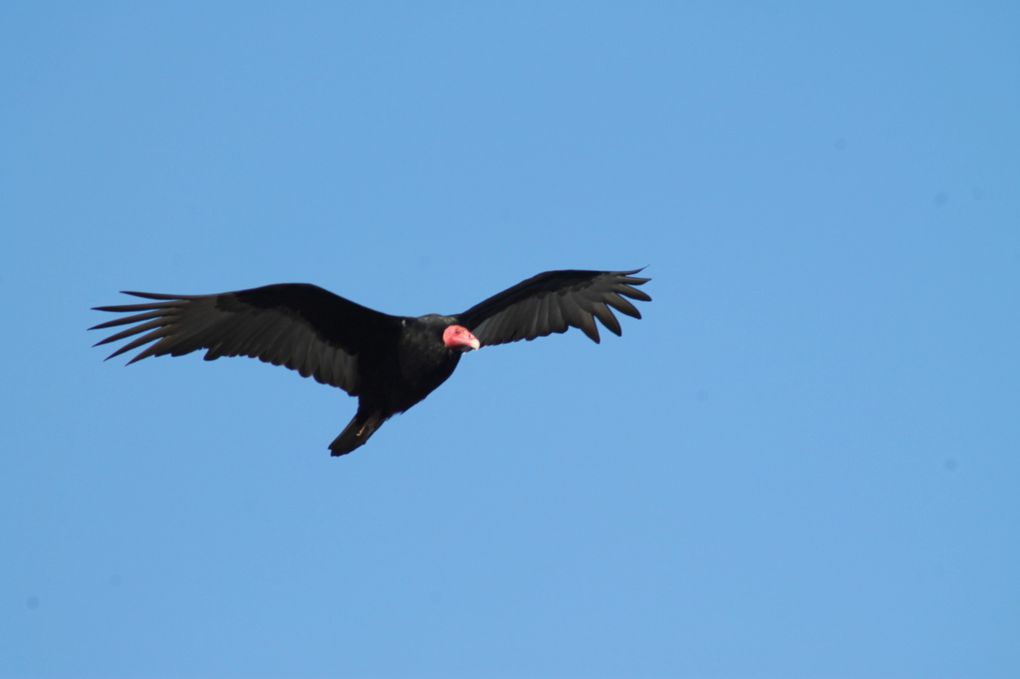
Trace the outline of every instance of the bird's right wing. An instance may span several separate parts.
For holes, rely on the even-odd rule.
[[[533,339],[555,333],[563,333],[570,327],[580,328],[593,342],[600,342],[595,317],[616,336],[621,334],[620,324],[609,307],[634,318],[641,318],[640,312],[628,299],[651,302],[651,296],[636,287],[648,282],[650,278],[636,277],[639,269],[621,272],[577,270],[548,271],[532,277],[481,302],[456,317],[480,340],[483,346]]]
[[[129,364],[150,356],[178,356],[205,348],[205,360],[213,360],[222,356],[247,356],[295,370],[305,377],[311,376],[320,382],[338,387],[353,395],[358,394],[357,365],[359,354],[377,349],[399,333],[400,318],[387,315],[357,304],[316,286],[307,284],[279,284],[234,292],[197,296],[126,292],[131,295],[153,301],[137,304],[96,307],[100,311],[132,314],[94,326],[90,331],[125,325],[129,327],[98,342],[96,346],[140,335],[111,354],[110,358],[149,344],[130,360]]]

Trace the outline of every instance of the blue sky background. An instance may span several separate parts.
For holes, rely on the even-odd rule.
[[[0,281],[5,305],[0,400],[0,676],[13,677],[1020,677],[1020,39],[1020,6],[1013,2],[833,3],[73,3],[5,2],[0,5]],[[447,384],[348,458],[330,459],[326,447],[355,411],[355,400],[284,370],[245,360],[156,359],[126,369],[91,346],[92,305],[118,303],[121,288],[202,294],[283,281],[309,281],[388,313],[456,312],[542,269],[647,266],[654,302],[598,347],[577,333],[470,354]]]

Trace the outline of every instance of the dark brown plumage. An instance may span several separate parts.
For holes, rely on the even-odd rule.
[[[359,397],[357,414],[329,447],[333,456],[346,454],[363,444],[390,417],[420,402],[451,375],[465,350],[521,340],[529,340],[577,327],[595,342],[600,342],[595,318],[617,336],[622,330],[612,310],[640,319],[640,313],[628,299],[650,302],[651,298],[637,287],[651,279],[633,276],[641,270],[615,272],[564,270],[541,273],[493,296],[462,313],[450,316],[432,314],[415,318],[382,314],[310,284],[278,284],[240,291],[200,296],[126,292],[149,301],[135,304],[95,307],[101,311],[130,314],[95,326],[89,330],[128,327],[96,343],[100,345],[133,338],[107,358],[142,348],[128,364],[150,356],[177,356],[204,349],[206,361],[225,356],[248,356],[288,368]]]

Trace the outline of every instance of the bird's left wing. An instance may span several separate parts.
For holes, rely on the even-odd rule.
[[[457,316],[459,322],[472,331],[483,345],[492,345],[522,340],[529,340],[555,333],[563,333],[570,327],[580,328],[594,342],[599,343],[599,334],[594,317],[617,336],[621,334],[620,324],[610,308],[638,319],[642,315],[628,299],[651,302],[651,296],[635,287],[648,282],[650,278],[634,277],[641,269],[621,272],[574,270],[549,271],[539,274],[489,298]]]
[[[222,356],[247,356],[295,370],[322,383],[340,387],[352,395],[358,394],[357,367],[358,356],[366,351],[376,350],[399,332],[400,319],[372,310],[313,285],[305,284],[277,284],[241,291],[199,296],[129,292],[125,293],[151,301],[138,304],[95,307],[101,311],[131,314],[94,326],[92,330],[125,325],[129,327],[96,343],[100,345],[140,335],[111,354],[110,358],[149,344],[128,362],[132,363],[150,356],[178,356],[205,348],[205,360],[213,360]]]

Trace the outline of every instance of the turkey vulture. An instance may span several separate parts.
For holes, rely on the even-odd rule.
[[[333,456],[344,455],[363,445],[390,416],[409,410],[451,376],[464,352],[486,346],[537,338],[576,327],[598,344],[599,334],[594,318],[617,336],[622,328],[609,307],[637,319],[642,316],[629,300],[652,301],[649,295],[635,287],[651,279],[633,276],[641,269],[617,272],[566,270],[543,272],[489,298],[457,315],[391,316],[360,305],[311,284],[279,284],[213,295],[173,295],[124,291],[130,295],[149,300],[145,303],[95,307],[99,311],[131,314],[93,326],[90,330],[130,326],[98,342],[96,346],[140,335],[111,354],[108,359],[149,344],[129,364],[151,356],[179,356],[204,348],[206,361],[225,356],[247,356],[286,367],[359,397],[356,415],[329,447]]]

